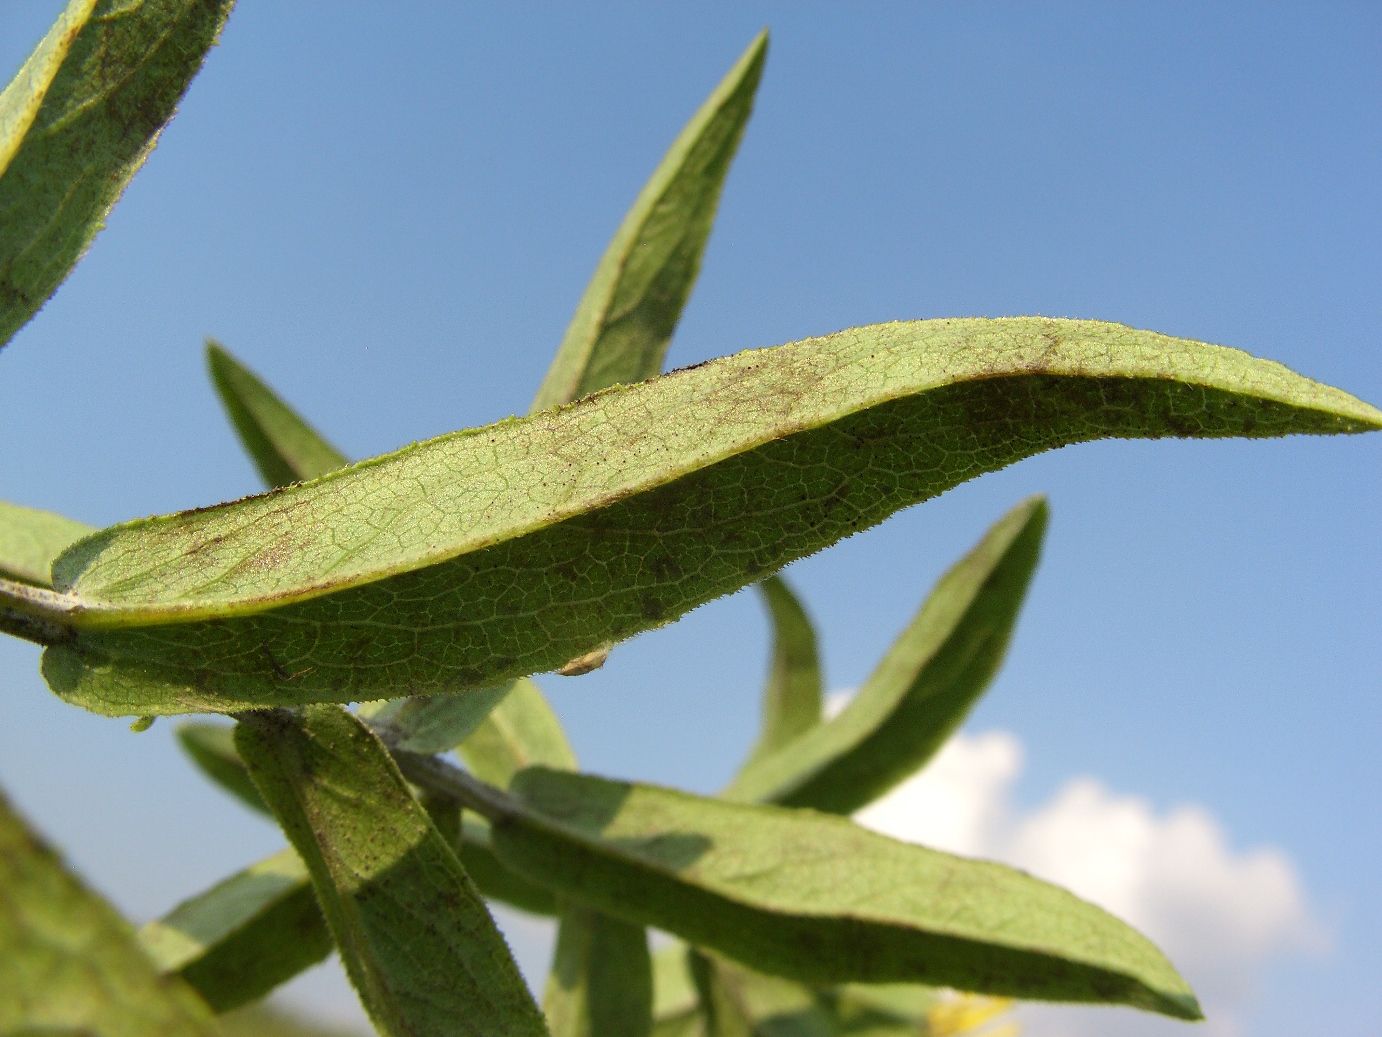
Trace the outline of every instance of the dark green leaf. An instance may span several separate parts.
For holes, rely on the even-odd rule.
[[[147,924],[139,932],[140,943],[162,972],[178,974],[218,1013],[255,1001],[326,957],[333,947],[311,886],[306,866],[293,850],[286,849],[239,872],[201,894],[184,901],[162,918]]]
[[[143,163],[224,24],[233,0],[100,0],[73,0],[0,97],[0,287],[0,348],[6,343],[50,297],[87,248],[132,176]]]
[[[1036,497],[1015,507],[942,579],[855,698],[838,716],[750,763],[726,792],[732,798],[808,807],[848,814],[867,804],[920,769],[955,730],[987,686],[1000,665],[1035,566],[1047,520],[1045,500]]]
[[[498,857],[517,871],[595,909],[674,933],[691,943],[717,950],[755,969],[817,986],[848,982],[915,982],[1036,999],[1122,1003],[1183,1018],[1200,1017],[1193,994],[1158,950],[1128,926],[1071,894],[1006,866],[963,858],[888,839],[838,817],[801,810],[730,803],[649,786],[534,768],[517,775],[511,787],[519,805],[494,806],[492,841]]]
[[[187,986],[172,977],[160,977],[138,946],[130,926],[106,902],[84,887],[0,795],[0,1033],[78,1032],[110,1037],[211,1037],[217,1032],[206,1007]]]
[[[238,710],[249,705],[371,698],[484,686],[551,668],[602,643],[657,626],[966,479],[1056,446],[1103,437],[1271,435],[1362,431],[1382,427],[1382,413],[1342,393],[1236,351],[1096,322],[1016,318],[882,325],[730,357],[636,385],[610,389],[554,411],[436,439],[299,485],[231,504],[118,526],[81,541],[57,560],[54,596],[0,584],[0,606],[66,627],[45,655],[44,674],[64,699],[116,715]]]
[[[542,1019],[474,885],[408,788],[382,744],[355,717],[337,706],[316,706],[299,715],[278,711],[245,715],[237,730],[237,745],[260,791],[308,866],[317,895],[347,971],[377,1027],[388,1036],[546,1037]]]

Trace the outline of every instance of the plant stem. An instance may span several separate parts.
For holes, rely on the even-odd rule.
[[[521,809],[507,794],[479,780],[462,770],[435,757],[410,752],[390,747],[393,756],[404,776],[416,785],[435,795],[451,801],[464,808],[473,810],[492,822],[516,815]]]
[[[73,632],[66,618],[75,610],[74,602],[67,596],[45,588],[19,582],[0,576],[0,631],[44,646],[72,640]]]

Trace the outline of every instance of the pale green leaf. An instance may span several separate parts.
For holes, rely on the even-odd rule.
[[[325,700],[345,701],[486,685],[551,668],[597,645],[657,626],[966,479],[1060,445],[1106,437],[1213,436],[1356,432],[1382,427],[1382,411],[1242,352],[1091,321],[1015,318],[936,320],[869,327],[726,358],[647,382],[610,389],[554,411],[442,437],[305,483],[230,504],[117,526],[77,543],[54,566],[55,595],[0,584],[0,606],[68,627],[44,656],[48,682],[65,699],[103,713],[143,715]]]
[[[78,1032],[113,1037],[211,1037],[218,1032],[205,1005],[177,978],[161,977],[139,947],[130,926],[105,901],[84,887],[64,866],[56,853],[31,831],[0,794],[0,1033]]]
[[[653,1013],[656,1020],[680,1016],[696,1010],[698,993],[692,973],[689,957],[690,949],[680,942],[674,942],[668,946],[663,946],[651,955],[653,983]]]
[[[430,754],[450,751],[485,723],[491,712],[510,695],[513,684],[472,690],[462,695],[438,695],[389,700],[368,704],[371,708],[361,707],[360,714],[392,746],[412,752]]]
[[[220,31],[234,0],[72,0],[15,78],[0,95],[0,285],[0,348],[8,341],[50,297],[88,247],[131,177],[143,163]]]
[[[261,793],[307,865],[322,909],[352,981],[379,1031],[388,1037],[460,1037],[544,1037],[546,1029],[502,938],[461,863],[414,798],[382,744],[355,717],[337,706],[314,706],[297,715],[279,711],[247,714],[237,728],[237,745]]]
[[[839,715],[751,762],[725,793],[732,798],[807,806],[839,813],[853,813],[920,769],[960,724],[999,668],[1037,560],[1047,518],[1045,501],[1037,497],[1019,504],[994,526],[970,553],[946,573],[863,687]]]
[[[57,557],[76,541],[95,532],[95,528],[54,513],[0,501],[0,576],[43,587],[51,586],[51,567]]]
[[[652,973],[645,929],[578,906],[563,905],[552,969],[548,979],[543,1004],[551,1037],[649,1037],[652,1020]]]
[[[247,368],[216,341],[207,340],[207,361],[213,383],[240,439],[267,484],[276,487],[315,478],[348,464],[349,459],[329,443],[252,371]]]
[[[514,682],[510,691],[459,747],[459,752],[473,774],[490,784],[505,788],[516,772],[530,766],[538,765],[561,769],[575,769],[577,761],[557,718],[535,684],[526,678]]]
[[[217,1013],[260,999],[277,986],[324,959],[333,947],[310,883],[306,866],[293,850],[286,849],[235,874],[202,893],[181,903],[165,916],[144,926],[137,934],[144,949],[162,972],[176,974],[193,987]]]
[[[746,766],[816,726],[821,718],[823,684],[814,626],[800,601],[787,582],[779,576],[773,576],[757,584],[770,616],[773,638],[772,656],[763,699],[760,735],[746,762]]]
[[[666,789],[536,768],[518,774],[493,816],[492,846],[501,860],[528,877],[598,910],[674,933],[691,943],[718,951],[758,970],[816,986],[848,982],[917,982],[1033,999],[1121,1003],[1184,1018],[1200,1016],[1194,995],[1153,944],[1114,917],[1072,894],[1003,865],[958,857],[886,838],[839,817],[804,810],[730,803]]]
[[[671,337],[696,278],[724,181],[750,113],[766,55],[767,33],[762,33],[753,41],[679,135],[639,195],[604,253],[532,406],[540,411],[618,383],[639,381],[659,373]]]
[[[576,757],[557,717],[536,685],[526,678],[514,682],[513,687],[459,747],[460,755],[476,778],[502,788],[522,769],[533,766],[554,767],[561,770],[576,770]]]

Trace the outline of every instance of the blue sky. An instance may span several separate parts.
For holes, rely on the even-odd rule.
[[[767,72],[696,290],[669,357],[672,366],[863,323],[908,317],[1031,314],[1097,317],[1244,348],[1380,402],[1382,13],[1375,5],[836,4],[336,5],[325,23],[319,5],[244,3],[155,153],[72,278],[0,355],[0,496],[101,524],[252,493],[258,485],[219,413],[203,370],[202,339],[216,335],[357,457],[524,410],[604,243],[676,130],[760,26],[773,29]],[[1382,833],[1372,801],[1382,782],[1377,509],[1382,436],[1254,442],[1101,443],[1056,452],[973,482],[789,570],[822,628],[830,686],[857,686],[940,572],[1017,498],[1046,491],[1053,507],[1047,551],[1007,665],[967,729],[1009,732],[1024,748],[1010,809],[1040,811],[1082,774],[1161,813],[1201,803],[1238,853],[1271,844],[1289,859],[1328,949],[1279,956],[1254,974],[1259,989],[1237,1009],[1245,1033],[1368,1032],[1382,1025]],[[142,735],[61,705],[44,690],[29,646],[0,642],[8,722],[0,726],[0,782],[99,886],[143,917],[278,845],[273,832],[206,789],[176,755],[167,722]],[[752,595],[736,595],[620,648],[603,671],[578,680],[544,680],[590,769],[713,790],[752,740],[765,657],[764,620]],[[0,64],[11,73],[60,6],[53,1],[0,6]]]

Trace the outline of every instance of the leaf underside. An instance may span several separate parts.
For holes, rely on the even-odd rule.
[[[236,743],[260,791],[309,869],[321,906],[350,978],[376,1025],[387,1037],[458,1037],[544,1037],[546,1030],[503,940],[459,860],[417,802],[382,745],[355,717],[336,706],[313,706],[299,716],[280,711],[248,715],[237,728]]]
[[[554,411],[441,437],[298,486],[217,507],[113,527],[75,545],[55,565],[55,584],[71,605],[72,637],[48,649],[43,672],[60,696],[96,711],[119,715],[229,710],[322,700],[347,701],[484,686],[558,665],[592,647],[656,626],[974,476],[1053,447],[1105,437],[1251,436],[1362,431],[1382,427],[1382,414],[1352,397],[1240,352],[1096,322],[1018,318],[998,320],[939,320],[876,326],[729,357],[644,383],[608,390]]]
[[[7,343],[49,298],[89,246],[131,177],[144,162],[225,23],[234,0],[143,0],[139,2],[73,0],[0,98],[0,281],[0,347]]]
[[[922,768],[960,724],[987,687],[1002,660],[1036,563],[1047,520],[1046,501],[1036,497],[1018,505],[994,525],[976,547],[940,579],[922,607],[842,713],[749,762],[724,794],[730,798],[806,807],[846,814],[864,807]]]
[[[603,912],[676,934],[692,944],[715,949],[759,971],[811,984],[913,982],[1031,999],[1121,1003],[1183,1018],[1199,1018],[1195,997],[1164,956],[1144,937],[1106,912],[1059,888],[1002,865],[967,859],[888,839],[844,819],[808,811],[735,804],[651,786],[535,768],[518,775],[511,790],[523,807],[493,821],[495,853],[511,868]]]

